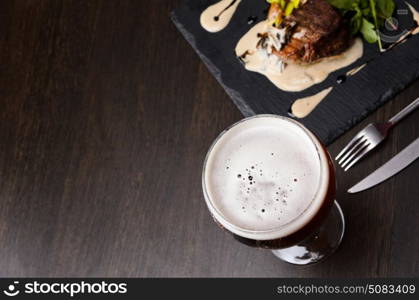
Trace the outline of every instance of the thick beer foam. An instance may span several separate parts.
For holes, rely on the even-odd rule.
[[[248,238],[259,240],[275,239],[287,236],[299,230],[310,221],[320,208],[326,195],[329,182],[329,170],[326,154],[317,139],[306,129],[291,119],[268,115],[263,115],[244,120],[234,125],[220,136],[214,143],[207,156],[203,176],[203,188],[208,207],[213,215],[220,224],[235,234]]]

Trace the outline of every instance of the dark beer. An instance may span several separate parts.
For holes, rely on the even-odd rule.
[[[328,216],[335,199],[335,186],[334,169],[330,156],[322,145],[312,133],[299,123],[290,119],[271,115],[260,115],[240,121],[222,133],[211,146],[206,158],[203,171],[203,189],[207,205],[216,222],[241,242],[250,246],[272,249],[283,249],[297,244],[315,232]]]

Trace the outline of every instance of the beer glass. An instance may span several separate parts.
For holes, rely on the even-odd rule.
[[[239,241],[249,246],[269,249],[280,259],[286,262],[298,265],[314,264],[332,254],[338,247],[342,240],[345,226],[343,213],[335,198],[335,180],[333,162],[328,152],[315,135],[300,123],[292,119],[275,115],[257,115],[242,120],[234,124],[221,133],[212,144],[206,156],[203,168],[202,179],[203,192],[207,206],[216,223]]]

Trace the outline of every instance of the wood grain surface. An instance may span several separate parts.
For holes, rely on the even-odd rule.
[[[389,140],[376,151],[347,173],[338,170],[338,199],[346,215],[347,230],[343,244],[335,255],[322,263],[306,267],[295,267],[277,260],[269,251],[253,249],[240,244],[214,224],[205,206],[200,181],[202,163],[208,147],[219,132],[242,116],[171,22],[168,13],[181,2],[173,0],[139,1],[5,0],[0,3],[0,276],[24,276],[229,277],[373,277],[419,276],[419,205],[418,162],[380,186],[356,195],[346,194],[346,189],[386,161],[419,135],[419,112],[414,113],[394,129]],[[386,119],[419,96],[419,82],[416,82],[330,146],[329,150],[334,156],[366,123]]]

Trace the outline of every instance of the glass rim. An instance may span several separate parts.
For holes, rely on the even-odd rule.
[[[312,132],[301,123],[288,117],[272,114],[257,114],[257,115],[246,117],[234,123],[221,132],[214,140],[208,150],[204,160],[201,177],[204,197],[211,214],[216,220],[218,222],[229,231],[242,237],[249,238],[240,234],[241,233],[253,235],[274,233],[290,225],[302,216],[319,196],[319,192],[321,192],[321,183],[324,173],[325,166],[321,163],[324,159],[328,159],[328,154],[319,140]],[[272,118],[280,119],[284,121],[292,123],[302,130],[312,143],[316,150],[320,164],[320,177],[315,194],[311,200],[309,205],[297,216],[290,221],[280,226],[265,230],[252,230],[238,226],[229,221],[219,210],[213,202],[208,192],[206,181],[206,172],[209,159],[216,145],[225,135],[228,132],[233,128],[245,122],[257,118]],[[291,235],[299,230],[309,223],[318,212],[320,206],[309,220],[293,232],[286,235],[274,238],[282,238]],[[322,159],[322,153],[325,157]],[[328,193],[326,188],[326,192],[324,196]],[[258,239],[262,241],[267,239]],[[330,172],[328,176],[330,179]],[[226,223],[229,227],[225,226]],[[234,231],[230,230],[231,227]]]

